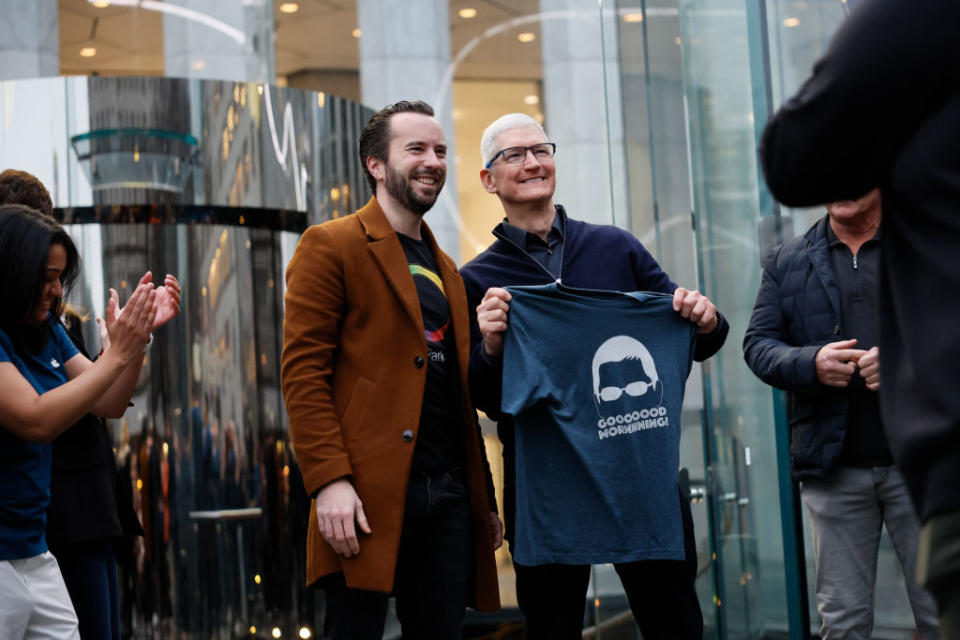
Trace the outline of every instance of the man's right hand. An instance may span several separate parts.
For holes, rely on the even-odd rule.
[[[856,370],[857,362],[868,351],[852,348],[856,343],[857,339],[851,339],[826,344],[816,353],[815,362],[817,379],[824,385],[843,388],[848,385],[851,377]]]
[[[483,338],[484,349],[488,355],[496,357],[502,354],[504,337],[507,326],[507,321],[511,296],[505,289],[495,287],[488,289],[481,302],[476,309],[479,328]]]
[[[360,549],[355,526],[355,521],[364,533],[368,534],[372,533],[363,510],[361,502],[350,480],[344,478],[334,481],[322,488],[315,499],[320,533],[337,554],[347,558],[359,554]]]

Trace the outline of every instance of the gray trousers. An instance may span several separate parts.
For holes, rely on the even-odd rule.
[[[815,558],[817,607],[822,619],[821,636],[823,640],[869,639],[872,633],[878,548],[884,523],[904,571],[907,591],[917,628],[923,640],[938,639],[936,608],[931,596],[916,583],[916,575],[919,522],[900,472],[894,467],[855,468],[840,467],[825,479],[804,480],[801,486],[801,496],[810,513]]]

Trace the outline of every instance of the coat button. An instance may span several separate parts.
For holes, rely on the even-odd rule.
[[[402,431],[401,437],[403,441],[408,443],[414,440],[414,432],[410,429]]]
[[[415,365],[417,369],[423,368],[425,361],[423,357],[419,355],[415,357],[414,362]]]

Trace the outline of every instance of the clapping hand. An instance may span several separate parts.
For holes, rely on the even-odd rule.
[[[166,274],[163,285],[156,287],[154,299],[156,311],[151,330],[155,330],[168,322],[178,315],[180,311],[181,287],[176,277],[170,274]],[[109,329],[122,315],[126,306],[121,308],[119,304],[119,295],[115,289],[109,288],[110,293],[105,313],[106,319],[97,318],[103,351],[110,347]],[[152,280],[152,273],[148,270],[141,278],[137,286],[150,284]]]

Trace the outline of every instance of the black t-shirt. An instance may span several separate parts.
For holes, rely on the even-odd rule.
[[[465,461],[463,433],[460,422],[458,365],[449,306],[437,266],[428,244],[398,233],[418,293],[424,325],[424,332],[428,348],[427,373],[419,429],[412,468],[429,473],[446,472],[456,468],[463,468]]]

